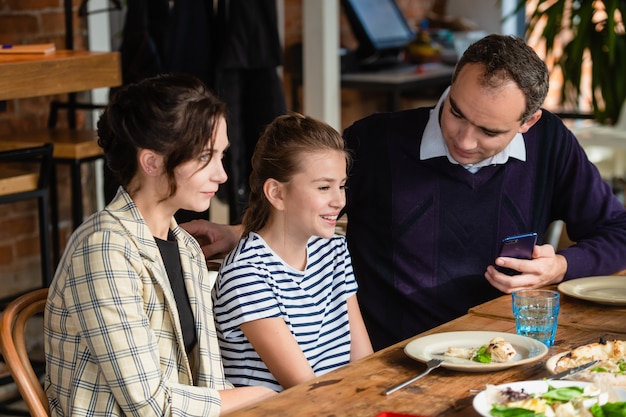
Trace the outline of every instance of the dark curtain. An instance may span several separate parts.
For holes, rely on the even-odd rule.
[[[121,49],[123,80],[126,84],[164,72],[187,73],[200,77],[226,103],[228,111],[228,132],[230,144],[224,163],[229,179],[220,189],[219,198],[226,200],[229,205],[230,223],[239,223],[247,203],[249,186],[248,181],[251,169],[250,161],[256,142],[262,131],[275,117],[287,111],[282,83],[276,71],[282,62],[282,47],[279,41],[276,0],[218,0],[216,11],[212,0],[175,0],[170,11],[168,0],[128,0]],[[108,202],[113,197],[118,185],[105,173],[105,196]],[[197,213],[181,211],[176,216],[179,223],[196,218],[208,218],[208,213]]]
[[[168,0],[128,0],[126,6],[126,12],[120,49],[122,78],[124,85],[136,82],[141,80],[164,72],[164,58],[167,53],[167,40],[170,17],[169,4]],[[104,195],[106,203],[112,200],[119,186],[118,182],[105,164],[103,172],[104,184]],[[115,94],[115,89],[111,89],[111,94]]]
[[[249,187],[248,179],[251,171],[250,161],[257,141],[264,128],[276,117],[287,112],[282,83],[276,72],[277,67],[282,63],[282,49],[279,39],[276,5],[275,0],[219,0],[217,14],[215,87],[218,94],[226,103],[229,111],[228,124],[228,134],[231,145],[225,159],[226,170],[229,176],[229,180],[222,189],[226,194],[229,205],[230,223],[239,223],[248,201]]]

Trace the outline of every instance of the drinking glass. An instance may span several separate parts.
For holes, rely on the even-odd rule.
[[[523,290],[517,291],[512,294],[512,307],[516,325],[516,332],[518,335],[530,337],[542,342],[548,347],[554,345],[554,341],[557,328],[558,317],[560,306],[560,296],[559,292],[551,290]]]

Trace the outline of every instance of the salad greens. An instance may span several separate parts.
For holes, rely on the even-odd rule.
[[[472,360],[480,363],[491,363],[491,355],[488,351],[488,346],[484,345],[486,346],[482,346],[477,350],[472,358]]]
[[[584,388],[579,387],[575,386],[569,387],[555,388],[550,385],[548,391],[538,396],[544,399],[550,404],[557,402],[565,403],[583,395]]]
[[[609,371],[609,370],[605,368],[600,366],[592,368],[590,372],[610,372],[616,374],[626,374],[626,360],[619,360],[617,363],[618,368],[619,366],[619,371]]]
[[[540,398],[546,401],[550,405],[557,403],[567,403],[584,395],[584,389],[576,386],[557,388],[549,385],[547,393],[531,394],[532,398]],[[495,417],[546,417],[546,413],[537,413],[529,409],[518,407],[511,407],[500,404],[494,404],[489,413]],[[602,405],[597,403],[592,405],[589,410],[594,417],[626,417],[626,402],[615,402]]]
[[[523,408],[517,407],[510,407],[499,405],[495,405],[490,411],[491,415],[495,417],[545,417],[545,413],[535,413],[534,411]]]
[[[608,403],[601,406],[597,404],[592,405],[590,411],[594,417],[622,417],[626,416],[626,402],[617,402],[613,403]]]

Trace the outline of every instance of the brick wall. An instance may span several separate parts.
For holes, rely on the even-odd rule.
[[[2,284],[0,288],[0,298],[37,287],[41,283],[39,244],[36,200],[0,205],[0,277]],[[59,49],[65,49],[65,22],[63,0],[0,0],[0,44],[53,43]],[[65,100],[66,96],[47,96],[28,99],[12,100],[6,101],[4,111],[0,111],[0,135],[9,135],[16,132],[22,132],[46,126],[50,100]],[[70,232],[70,219],[69,168],[64,165],[57,170],[57,178],[60,206],[60,224],[63,243]],[[84,49],[85,41],[85,31],[84,24],[76,14],[81,0],[73,0],[74,30],[74,44],[76,49]],[[93,168],[86,166],[84,170],[84,179],[88,184],[93,182]],[[87,193],[86,212],[94,209],[93,197]],[[78,125],[84,125],[84,115],[78,114]],[[59,125],[66,124],[64,114],[60,113]]]

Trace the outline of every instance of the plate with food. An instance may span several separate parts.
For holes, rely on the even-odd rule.
[[[549,358],[546,362],[546,368],[552,375],[581,365],[590,361],[599,360],[598,364],[588,370],[576,374],[575,379],[585,381],[604,381],[614,386],[626,388],[626,341],[620,340],[609,340],[601,339],[597,342],[583,345],[569,351],[560,353]]]
[[[594,276],[564,281],[558,285],[558,290],[567,295],[576,298],[606,305],[626,305],[626,276]]]
[[[448,369],[471,372],[485,372],[496,371],[519,365],[535,362],[547,355],[548,349],[544,344],[531,338],[503,332],[475,331],[459,331],[432,334],[412,340],[405,347],[404,351],[409,357],[425,363],[434,358],[443,360],[441,366]]]
[[[474,409],[483,417],[506,416],[522,416],[526,417],[535,415],[547,417],[556,416],[563,417],[615,415],[623,416],[626,411],[626,390],[594,384],[589,382],[560,380],[554,381],[538,380],[536,381],[521,381],[498,385],[487,385],[486,389],[482,391],[474,397],[473,404]]]

